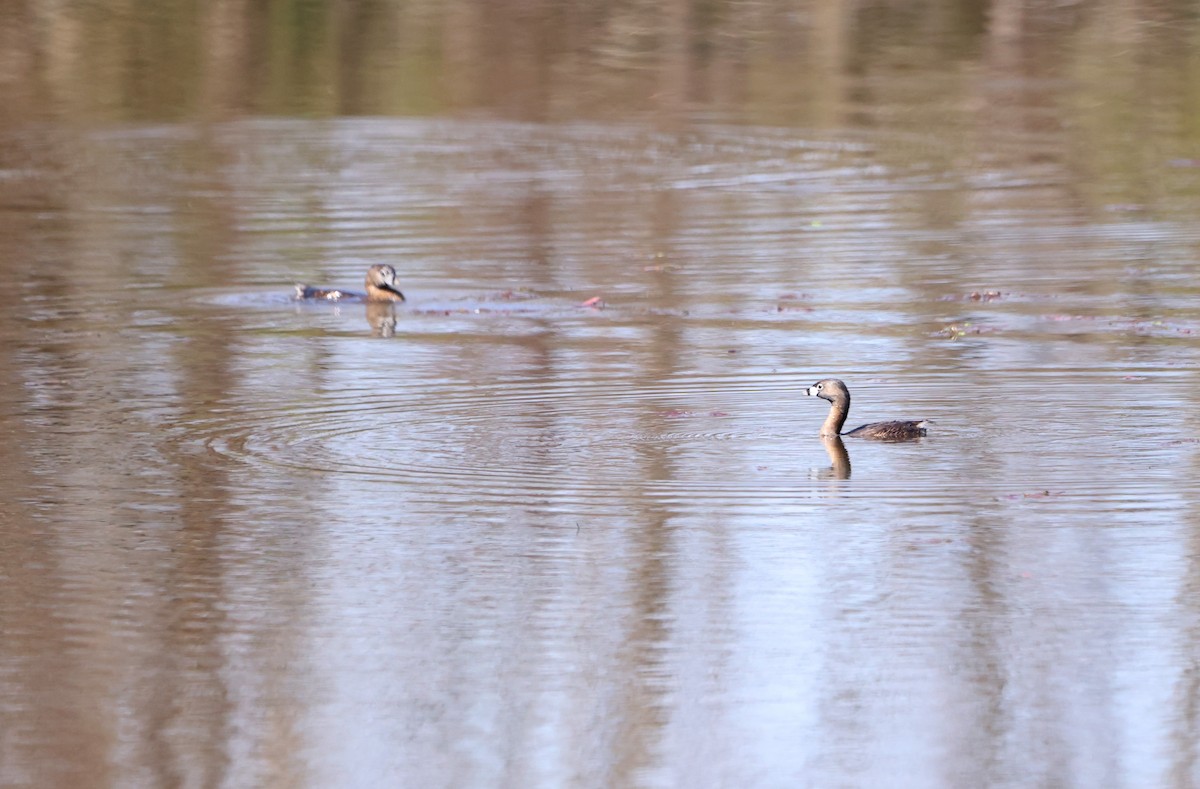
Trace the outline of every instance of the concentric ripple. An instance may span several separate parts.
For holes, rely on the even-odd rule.
[[[786,429],[764,418],[763,403],[781,405],[796,382],[695,378],[648,386],[627,380],[596,382],[505,382],[470,387],[449,385],[390,393],[342,391],[309,405],[266,404],[250,412],[240,408],[203,425],[203,443],[217,455],[251,465],[266,464],[317,474],[345,474],[411,486],[441,500],[457,495],[508,500],[566,496],[579,500],[608,499],[640,482],[662,489],[683,486],[731,493],[747,483],[710,482],[711,461],[739,456],[765,444],[792,440],[800,425]],[[664,464],[659,471],[647,470],[656,463]]]
[[[802,382],[791,376],[765,374],[676,376],[656,383],[625,378],[586,381],[513,379],[479,384],[449,382],[402,387],[392,392],[348,388],[302,403],[269,400],[252,409],[235,407],[188,426],[190,437],[223,462],[335,485],[418,510],[504,504],[579,512],[648,503],[692,510],[803,507],[831,499],[896,504],[929,516],[970,514],[985,504],[1007,508],[1052,508],[1055,513],[1129,510],[1146,513],[1174,505],[1161,497],[1161,480],[1149,474],[1112,483],[1125,463],[1115,456],[1110,472],[1078,464],[1078,447],[1062,440],[1072,421],[1113,420],[1131,383],[1102,372],[1076,371],[1078,391],[1091,393],[1111,385],[1112,405],[1082,399],[1057,432],[1030,434],[1017,426],[980,423],[979,415],[1012,399],[1036,396],[1044,377],[1030,371],[999,388],[987,385],[992,401],[965,405],[937,400],[944,380],[937,375],[865,385],[863,417],[881,415],[882,403],[914,403],[936,423],[932,437],[909,445],[847,440],[845,460],[837,458],[814,435],[827,406],[799,395]],[[1166,424],[1157,434],[1129,433],[1128,452],[1152,463],[1192,454],[1193,446],[1170,441]]]

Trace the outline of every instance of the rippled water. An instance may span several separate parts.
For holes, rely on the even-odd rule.
[[[28,162],[5,170],[0,396],[4,440],[0,678],[0,783],[7,785],[817,786],[962,785],[1188,786],[1200,781],[1197,758],[1197,367],[1200,226],[1194,164],[1163,158],[1144,203],[1132,204],[1056,155],[1059,136],[994,130],[1000,152],[946,163],[937,144],[886,131],[822,132],[698,120],[677,131],[642,122],[529,124],[482,120],[376,118],[124,125],[98,130],[10,130],[3,144]],[[827,375],[845,379],[855,396],[848,427],[876,419],[931,418],[932,433],[920,442],[824,444],[816,435],[828,407],[802,390]],[[294,280],[354,287],[373,262],[394,264],[410,300],[395,307],[293,303]]]

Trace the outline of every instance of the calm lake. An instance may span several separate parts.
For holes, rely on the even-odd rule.
[[[0,10],[0,610],[0,785],[7,787],[1196,787],[1200,780],[1200,21],[1190,4],[1093,1],[1045,6],[1016,2],[450,2],[65,4],[25,0]],[[927,438],[896,443],[817,437],[829,406],[803,389],[832,376],[854,393],[847,429],[872,420],[931,419]],[[408,301],[396,305],[294,301],[295,282],[361,289],[369,265],[393,265]]]

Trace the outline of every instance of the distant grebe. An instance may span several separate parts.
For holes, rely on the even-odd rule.
[[[303,300],[354,301],[363,302],[404,302],[405,298],[396,282],[396,273],[392,266],[383,264],[375,264],[368,269],[365,282],[366,294],[346,290],[314,287],[299,283],[295,287],[295,298]]]

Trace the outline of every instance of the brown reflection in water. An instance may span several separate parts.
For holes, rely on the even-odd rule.
[[[638,515],[628,554],[634,564],[629,574],[633,582],[628,594],[626,632],[618,659],[622,664],[621,674],[630,680],[623,685],[622,717],[616,724],[614,763],[610,784],[623,785],[638,783],[638,776],[659,763],[668,725],[683,726],[690,742],[706,742],[707,733],[690,728],[688,721],[672,720],[669,696],[679,672],[689,673],[693,668],[671,648],[681,629],[677,620],[679,612],[697,607],[706,612],[700,632],[725,631],[731,626],[729,564],[719,559],[730,555],[731,548],[719,517],[706,525],[704,535],[681,535],[675,521],[680,512],[671,502],[631,489],[625,507]],[[645,338],[633,369],[645,387],[680,374],[685,342],[680,318],[666,317],[644,324]],[[638,479],[666,482],[686,477],[685,465],[669,442],[649,442],[632,444]],[[649,243],[667,259],[673,258],[673,239],[678,238],[680,215],[677,192],[665,190],[655,192]],[[653,273],[656,303],[673,306],[685,299],[677,290],[682,280],[666,266]],[[651,402],[638,418],[643,431],[650,435],[663,429],[659,406]],[[681,765],[684,785],[703,783],[706,777],[700,764]],[[704,675],[720,676],[725,668],[719,657],[705,656]],[[685,567],[680,563],[683,556],[704,557],[707,565]],[[681,549],[684,542],[702,541],[704,549],[698,552]],[[723,712],[715,708],[709,711],[718,718]]]
[[[963,5],[932,3],[917,9],[817,0],[747,5],[737,2],[647,4],[462,0],[441,4],[362,2],[346,7],[292,0],[266,6],[239,0],[219,0],[198,10],[193,4],[168,0],[147,13],[113,14],[92,3],[52,8],[41,2],[10,4],[0,11],[0,97],[7,111],[0,123],[43,117],[221,118],[236,112],[275,114],[444,114],[467,108],[533,121],[599,117],[623,119],[650,110],[663,125],[679,124],[686,110],[701,108],[768,123],[835,129],[867,125],[887,128],[910,141],[896,140],[897,154],[918,145],[924,157],[992,156],[999,140],[989,129],[1022,126],[1026,132],[1062,131],[1079,158],[1026,140],[1012,152],[1130,181],[1129,201],[1144,204],[1157,190],[1148,175],[1163,166],[1161,147],[1138,145],[1146,125],[1189,144],[1195,136],[1186,102],[1194,44],[1171,6],[1119,2],[1035,6],[1011,0]],[[1064,73],[1081,79],[1082,92],[1065,96],[1057,79]],[[919,94],[897,80],[915,71],[929,74]],[[962,121],[974,111],[980,119],[975,133]]]
[[[848,452],[841,438],[837,436],[823,436],[822,441],[831,462],[831,467],[819,473],[822,478],[843,479],[851,478],[851,465]]]
[[[954,750],[959,758],[973,761],[997,773],[996,765],[1003,764],[1003,735],[1014,727],[1013,706],[1005,702],[1006,692],[1010,692],[1011,669],[1004,658],[1009,633],[1003,624],[1011,612],[1012,601],[1004,590],[1005,575],[1008,570],[1000,559],[1008,549],[1009,524],[1006,518],[991,512],[978,512],[971,516],[969,534],[970,552],[963,564],[969,581],[969,597],[960,601],[956,618],[965,632],[971,633],[970,648],[963,651],[961,657],[964,672],[981,700],[977,730],[957,743]]]
[[[369,302],[365,304],[366,317],[373,334],[382,337],[394,337],[397,318],[395,307],[393,303],[383,303]]]
[[[226,685],[225,637],[231,628],[225,575],[231,562],[225,543],[227,526],[238,519],[229,494],[236,485],[224,465],[208,463],[203,453],[181,452],[170,440],[172,425],[201,419],[241,383],[235,364],[236,329],[219,322],[194,327],[181,320],[171,342],[122,343],[141,284],[128,266],[125,242],[85,208],[70,213],[71,224],[20,212],[0,212],[6,238],[12,242],[0,256],[0,277],[23,279],[22,304],[0,314],[0,400],[10,405],[0,457],[0,502],[21,503],[0,526],[0,573],[11,585],[0,608],[0,664],[21,669],[4,675],[0,728],[22,745],[9,751],[7,779],[25,770],[41,785],[111,783],[112,753],[129,753],[124,769],[135,769],[155,784],[219,784],[228,773],[233,691]],[[211,286],[228,282],[235,223],[221,184],[209,196],[169,194],[172,221],[179,222],[182,261],[164,260],[173,270],[154,272],[173,286]],[[122,194],[121,174],[97,171],[85,183],[47,179],[34,199],[47,207],[65,199],[84,206],[105,204],[105,196]],[[222,152],[200,140],[187,155],[216,173]],[[75,150],[38,153],[68,162]],[[170,391],[150,396],[167,379]]]
[[[0,96],[4,101],[6,111],[0,114],[0,129],[10,122],[38,113],[30,109],[37,106],[45,87],[40,71],[44,67],[35,48],[31,46],[28,39],[36,23],[34,10],[30,3],[6,3],[0,10]]]
[[[81,638],[97,634],[81,633],[78,623],[79,594],[73,592],[71,559],[73,535],[61,533],[52,518],[65,507],[66,483],[73,471],[65,462],[52,474],[38,449],[46,435],[62,428],[70,418],[67,407],[59,403],[33,404],[23,373],[34,356],[47,374],[57,380],[79,380],[56,342],[31,351],[13,312],[0,311],[0,401],[8,405],[0,448],[0,576],[5,580],[0,605],[0,662],[0,738],[6,755],[0,766],[19,769],[37,785],[111,784],[113,732],[109,715],[111,675],[98,676],[78,647]],[[66,276],[46,271],[37,287],[65,285]],[[20,239],[5,221],[5,239]],[[3,780],[13,780],[18,773],[3,771]]]
[[[67,115],[122,113],[175,116],[198,109],[203,116],[218,117],[234,109],[279,114],[421,114],[484,107],[505,116],[537,121],[586,116],[620,117],[632,111],[652,109],[668,120],[696,102],[718,105],[754,102],[762,112],[791,117],[813,90],[821,95],[821,117],[829,118],[836,99],[841,48],[852,21],[848,4],[820,2],[801,10],[783,2],[750,9],[735,1],[699,5],[680,0],[654,4],[470,0],[434,5],[362,1],[342,10],[329,3],[284,2],[267,8],[237,0],[221,0],[203,7],[168,0],[146,14],[113,15],[90,7],[42,14],[9,12],[3,29],[11,32],[11,95],[38,100],[20,87],[50,81]],[[815,79],[796,79],[797,74],[819,74]]]
[[[671,605],[675,568],[672,564],[678,556],[669,514],[657,502],[643,501],[630,555],[635,563],[630,572],[631,582],[627,603],[621,609],[628,612],[623,631],[622,646],[615,658],[626,681],[620,685],[619,717],[609,723],[613,751],[611,755],[613,784],[629,785],[645,769],[652,766],[668,722],[665,678],[670,674],[662,662],[672,633]],[[669,474],[669,461],[659,453],[641,453],[640,464],[650,474]]]
[[[202,783],[220,782],[230,766],[226,741],[235,693],[226,684],[226,662],[221,639],[228,631],[225,573],[229,559],[222,546],[227,522],[234,517],[229,495],[233,482],[224,466],[199,462],[185,455],[175,455],[173,466],[180,529],[160,578],[164,595],[147,603],[152,610],[143,613],[149,623],[140,634],[162,642],[151,651],[153,663],[145,666],[138,713],[146,722],[143,758],[160,781],[172,783],[199,775]],[[237,388],[238,376],[231,368],[236,357],[232,350],[237,339],[229,326],[206,326],[204,330],[189,334],[177,348],[172,367],[179,372],[178,397],[184,420],[193,424]],[[200,199],[186,215],[203,228],[188,234],[201,245],[185,252],[194,257],[186,270],[209,286],[229,277],[228,264],[220,263],[233,235],[233,215],[220,199]],[[193,154],[204,160],[221,155],[218,149],[202,145]],[[189,680],[180,688],[180,676]],[[217,191],[227,195],[228,186]]]
[[[253,35],[253,28],[246,23],[248,0],[214,0],[205,4],[206,18],[199,28],[204,39],[202,53],[205,62],[200,69],[202,79],[199,102],[202,115],[209,119],[219,119],[231,116],[251,103],[250,83],[244,78],[253,66],[253,51],[247,40]]]
[[[98,459],[113,460],[122,453],[88,436],[97,414],[88,413],[89,357],[98,344],[81,330],[82,310],[68,305],[79,288],[73,258],[62,254],[55,242],[70,234],[70,226],[56,214],[68,192],[55,177],[21,180],[5,188],[0,213],[0,280],[6,293],[17,294],[0,313],[0,402],[4,403],[0,449],[0,576],[5,580],[0,602],[0,707],[1,768],[20,769],[35,785],[109,783],[114,732],[109,715],[113,677],[103,667],[97,669],[79,647],[80,642],[112,639],[103,629],[109,617],[95,630],[79,624],[94,620],[95,602],[80,592],[96,583],[88,574],[111,569],[103,554],[80,558],[77,545],[86,535],[61,528],[66,512],[93,513],[97,521],[113,503],[111,494],[87,489],[89,483],[110,478],[91,469]],[[0,143],[0,163],[36,161],[50,173],[59,173],[54,146],[49,141],[28,155],[19,144]],[[18,773],[4,771],[0,782],[16,778]]]

